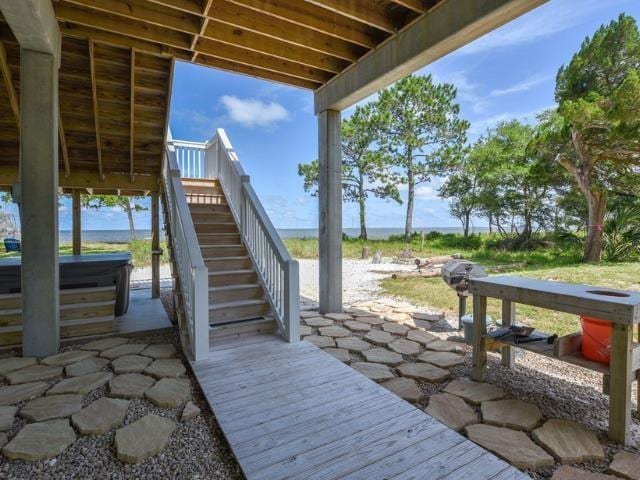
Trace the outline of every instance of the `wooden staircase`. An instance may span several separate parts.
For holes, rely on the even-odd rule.
[[[218,180],[204,179],[181,179],[203,258],[209,273],[209,323],[211,327],[210,337],[234,335],[275,330],[276,325],[268,302],[252,261],[241,239],[239,231]]]

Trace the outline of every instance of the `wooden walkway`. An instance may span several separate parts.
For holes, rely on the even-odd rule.
[[[352,479],[374,480],[381,479],[524,479],[529,477],[321,350],[307,342],[289,344],[274,336],[255,336],[212,347],[209,358],[193,364],[193,370],[226,437],[247,479],[303,479],[307,480]]]

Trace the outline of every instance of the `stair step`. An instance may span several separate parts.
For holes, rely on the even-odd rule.
[[[197,234],[206,233],[238,233],[238,229],[237,225],[233,222],[217,222],[213,221],[215,222],[193,223]]]
[[[270,313],[270,304],[265,300],[257,299],[255,300],[247,300],[228,302],[220,304],[210,305],[209,310],[209,320],[210,324],[216,324],[232,322],[254,318],[264,317]]]
[[[205,264],[210,271],[223,270],[239,270],[252,268],[251,258],[245,255],[243,256],[213,257],[205,258],[204,259]]]
[[[187,202],[189,206],[204,206],[202,205],[211,206],[218,206],[228,208],[228,204],[224,195],[213,195],[189,194],[185,192],[187,198]]]
[[[246,247],[241,244],[236,245],[201,245],[201,253],[204,259],[205,258],[232,257],[233,256],[242,256],[246,255]]]
[[[232,215],[230,211],[228,212],[191,212],[191,216],[194,224],[213,223],[211,222],[220,223],[235,223]]]
[[[226,204],[188,203],[188,206],[192,214],[195,213],[231,213],[230,207]]]
[[[196,186],[213,187],[211,186],[220,187],[219,179],[208,179],[196,178],[182,177],[182,182],[183,186]]]
[[[242,270],[221,271],[215,272],[209,272],[209,286],[212,287],[224,286],[242,284],[257,283],[257,273],[252,269],[244,269]]]
[[[239,233],[201,233],[197,235],[199,243],[203,246],[213,246],[217,245],[228,246],[236,246],[241,244],[241,238]]]
[[[210,346],[214,345],[227,343],[230,339],[257,334],[273,334],[277,329],[277,323],[274,318],[266,318],[252,319],[217,325],[211,325],[209,331]]]
[[[209,288],[209,301],[212,303],[224,303],[238,300],[259,299],[264,298],[264,292],[260,284],[256,283],[250,283],[246,284],[236,284]]]

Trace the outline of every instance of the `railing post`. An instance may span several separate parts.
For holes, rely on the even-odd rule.
[[[300,321],[299,314],[299,263],[295,260],[290,260],[286,262],[284,285],[284,302],[285,314],[284,318],[285,328],[285,339],[291,343],[296,342],[300,340],[299,325]]]
[[[193,351],[194,361],[198,361],[207,357],[209,350],[209,331],[208,286],[208,270],[205,268],[196,268],[193,275],[194,287],[194,328]]]
[[[239,210],[238,214],[240,223],[240,232],[242,237],[246,239],[246,230],[247,226],[246,221],[246,192],[245,185],[250,183],[250,175],[241,175],[240,180],[239,204],[238,206]]]

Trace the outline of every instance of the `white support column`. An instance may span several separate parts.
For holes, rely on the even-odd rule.
[[[318,195],[319,199],[319,292],[320,302],[319,307],[321,313],[342,312],[342,193],[341,128],[341,115],[339,111],[331,110],[326,110],[318,114],[319,179]]]

